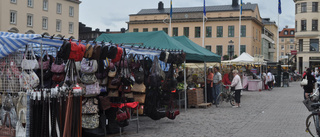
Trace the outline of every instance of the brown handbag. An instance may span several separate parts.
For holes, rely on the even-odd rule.
[[[96,45],[93,47],[93,51],[91,59],[99,60],[100,57],[101,47],[100,45]]]
[[[106,96],[99,96],[100,103],[101,107],[103,110],[107,110],[107,109],[111,108],[111,106],[110,97]]]
[[[87,44],[86,47],[86,49],[84,57],[87,58],[91,58],[93,54],[93,49],[91,44]]]
[[[108,88],[111,89],[118,89],[119,86],[117,85],[112,85],[111,82],[113,78],[110,78],[108,84]]]
[[[131,91],[135,92],[144,93],[145,93],[146,88],[144,84],[142,83],[143,84],[134,83],[131,89]]]
[[[129,86],[121,85],[118,90],[122,92],[122,91],[125,92],[131,92],[131,86]]]
[[[119,97],[119,93],[118,90],[110,90],[108,93],[108,97]]]
[[[145,100],[146,94],[140,94],[142,93],[138,94],[133,94],[134,101],[136,101],[140,103],[145,103]]]
[[[15,133],[16,133],[15,129],[12,127],[10,115],[11,114],[7,113],[6,112],[4,121],[0,127],[0,137],[15,137]],[[8,117],[9,119],[9,127],[6,127],[6,124],[5,124],[7,120]]]

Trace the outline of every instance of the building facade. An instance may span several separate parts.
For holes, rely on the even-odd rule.
[[[259,11],[258,5],[249,3],[243,4],[241,27],[239,29],[239,11],[240,5],[236,2],[239,0],[233,0],[232,5],[212,6],[206,6],[206,12],[205,33],[203,37],[203,7],[173,8],[172,23],[172,34],[168,34],[171,36],[185,36],[199,45],[202,45],[202,39],[204,36],[204,47],[221,56],[227,55],[231,57],[235,55],[239,56],[239,48],[242,54],[242,52],[246,52],[253,56],[256,54],[261,54],[261,33],[263,26]],[[129,15],[128,27],[129,32],[137,32],[158,31],[162,30],[168,33],[170,8],[163,8],[163,3],[159,2],[158,9],[143,9],[136,14]],[[241,46],[239,47],[239,32],[241,29]]]
[[[100,29],[96,28],[98,29],[92,30],[92,27],[88,27],[84,24],[80,22],[79,23],[79,39],[88,41],[92,41],[96,39],[98,37],[103,33],[109,33],[113,34],[120,33],[124,33],[126,32],[125,28],[121,28],[120,31],[110,31],[110,29],[106,29],[106,31],[100,31]]]
[[[278,33],[278,28],[275,22],[274,21],[270,21],[270,18],[263,18],[262,22],[264,26],[263,25],[262,34],[262,52],[261,54],[263,55],[264,59],[270,62],[276,62],[277,56],[277,46],[275,43],[277,42],[277,38],[276,34]]]
[[[293,28],[288,28],[288,26],[285,26],[287,27],[283,29],[283,30],[279,32],[279,37],[280,41],[279,39],[280,50],[279,48],[280,54],[280,59],[282,59],[287,58],[290,54],[291,56],[291,51],[296,50],[295,33],[295,29]]]
[[[79,4],[82,2],[78,0],[42,0],[0,0],[0,31],[27,34],[40,34],[70,37],[78,39],[79,27],[78,25],[79,21]]]
[[[318,27],[319,23],[318,21],[320,17],[319,6],[319,1],[317,0],[293,0],[295,3],[295,26],[296,34],[295,32],[296,45],[298,50],[297,57],[297,66],[298,72],[302,73],[305,69],[306,68],[312,68],[312,69],[320,67],[320,63],[319,44],[320,33]]]

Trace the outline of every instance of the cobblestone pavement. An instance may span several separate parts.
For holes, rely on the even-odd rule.
[[[260,92],[256,91],[244,91],[241,100],[241,108],[232,108],[230,104],[225,102],[219,107],[212,106],[206,109],[196,108],[189,109],[185,113],[183,109],[182,112],[175,120],[170,120],[166,118],[156,121],[154,121],[145,116],[140,118],[140,128],[139,133],[136,133],[136,122],[131,122],[129,126],[124,129],[123,136],[128,137],[290,137],[298,137],[311,136],[305,132],[305,120],[309,113],[302,102],[303,98],[303,91],[298,82],[292,82],[290,87],[282,88],[275,88],[271,91],[264,91]]]

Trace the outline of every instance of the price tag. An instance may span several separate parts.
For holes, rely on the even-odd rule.
[[[12,67],[14,63],[12,62],[10,64]]]

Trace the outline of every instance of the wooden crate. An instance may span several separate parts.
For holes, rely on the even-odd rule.
[[[188,96],[188,106],[195,106],[199,104],[203,103],[203,89],[196,89],[194,90],[188,90],[187,94]]]

